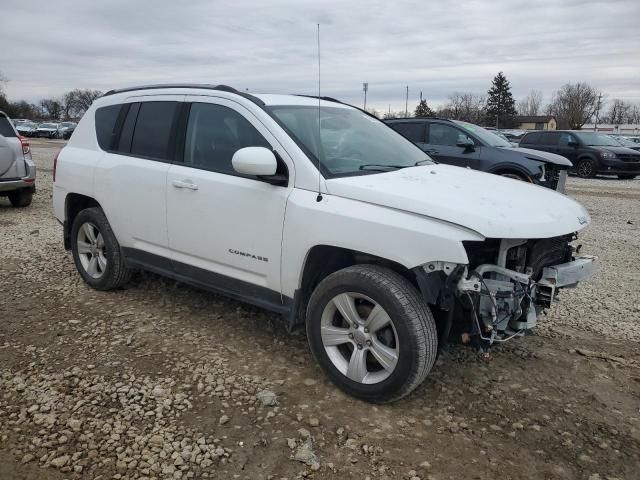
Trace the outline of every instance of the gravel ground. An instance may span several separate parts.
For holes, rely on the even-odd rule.
[[[581,236],[584,252],[598,255],[600,270],[593,281],[563,294],[563,301],[544,318],[535,334],[492,350],[491,361],[479,359],[470,349],[453,346],[440,358],[428,379],[409,398],[390,406],[370,406],[339,393],[312,362],[303,333],[288,334],[278,316],[149,274],[138,274],[127,289],[108,293],[89,290],[76,272],[70,254],[62,248],[61,230],[51,213],[51,160],[62,142],[33,140],[34,156],[39,167],[38,192],[31,208],[12,210],[5,198],[0,203],[0,479],[77,479],[284,478],[491,479],[495,478],[638,479],[640,459],[640,181],[569,179],[569,193],[588,207],[594,222]]]

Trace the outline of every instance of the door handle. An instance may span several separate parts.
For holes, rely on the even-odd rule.
[[[184,188],[192,190],[198,190],[199,186],[193,183],[189,180],[174,180],[173,182],[172,180],[172,185],[176,188]]]

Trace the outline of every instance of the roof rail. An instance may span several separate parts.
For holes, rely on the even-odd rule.
[[[323,96],[320,97],[312,95],[296,94],[296,96],[317,99],[330,102],[337,103],[351,107],[360,111],[371,117],[381,120],[379,118],[367,111],[359,107],[339,100],[331,97]]]
[[[264,102],[258,98],[245,92],[241,92],[232,87],[225,85],[199,84],[153,84],[149,85],[144,85],[119,89],[111,89],[102,96],[108,96],[120,93],[144,90],[150,90],[170,88],[184,88],[203,89],[221,91],[235,94],[245,98],[260,106],[265,106]]]

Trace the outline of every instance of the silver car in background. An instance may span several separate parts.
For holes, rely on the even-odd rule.
[[[7,196],[13,207],[25,207],[31,204],[35,190],[36,166],[32,159],[29,142],[18,134],[13,124],[5,113],[0,111],[0,196]]]

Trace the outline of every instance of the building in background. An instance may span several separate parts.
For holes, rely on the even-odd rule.
[[[514,121],[518,127],[515,128],[522,130],[556,130],[556,119],[552,116],[515,116]]]

